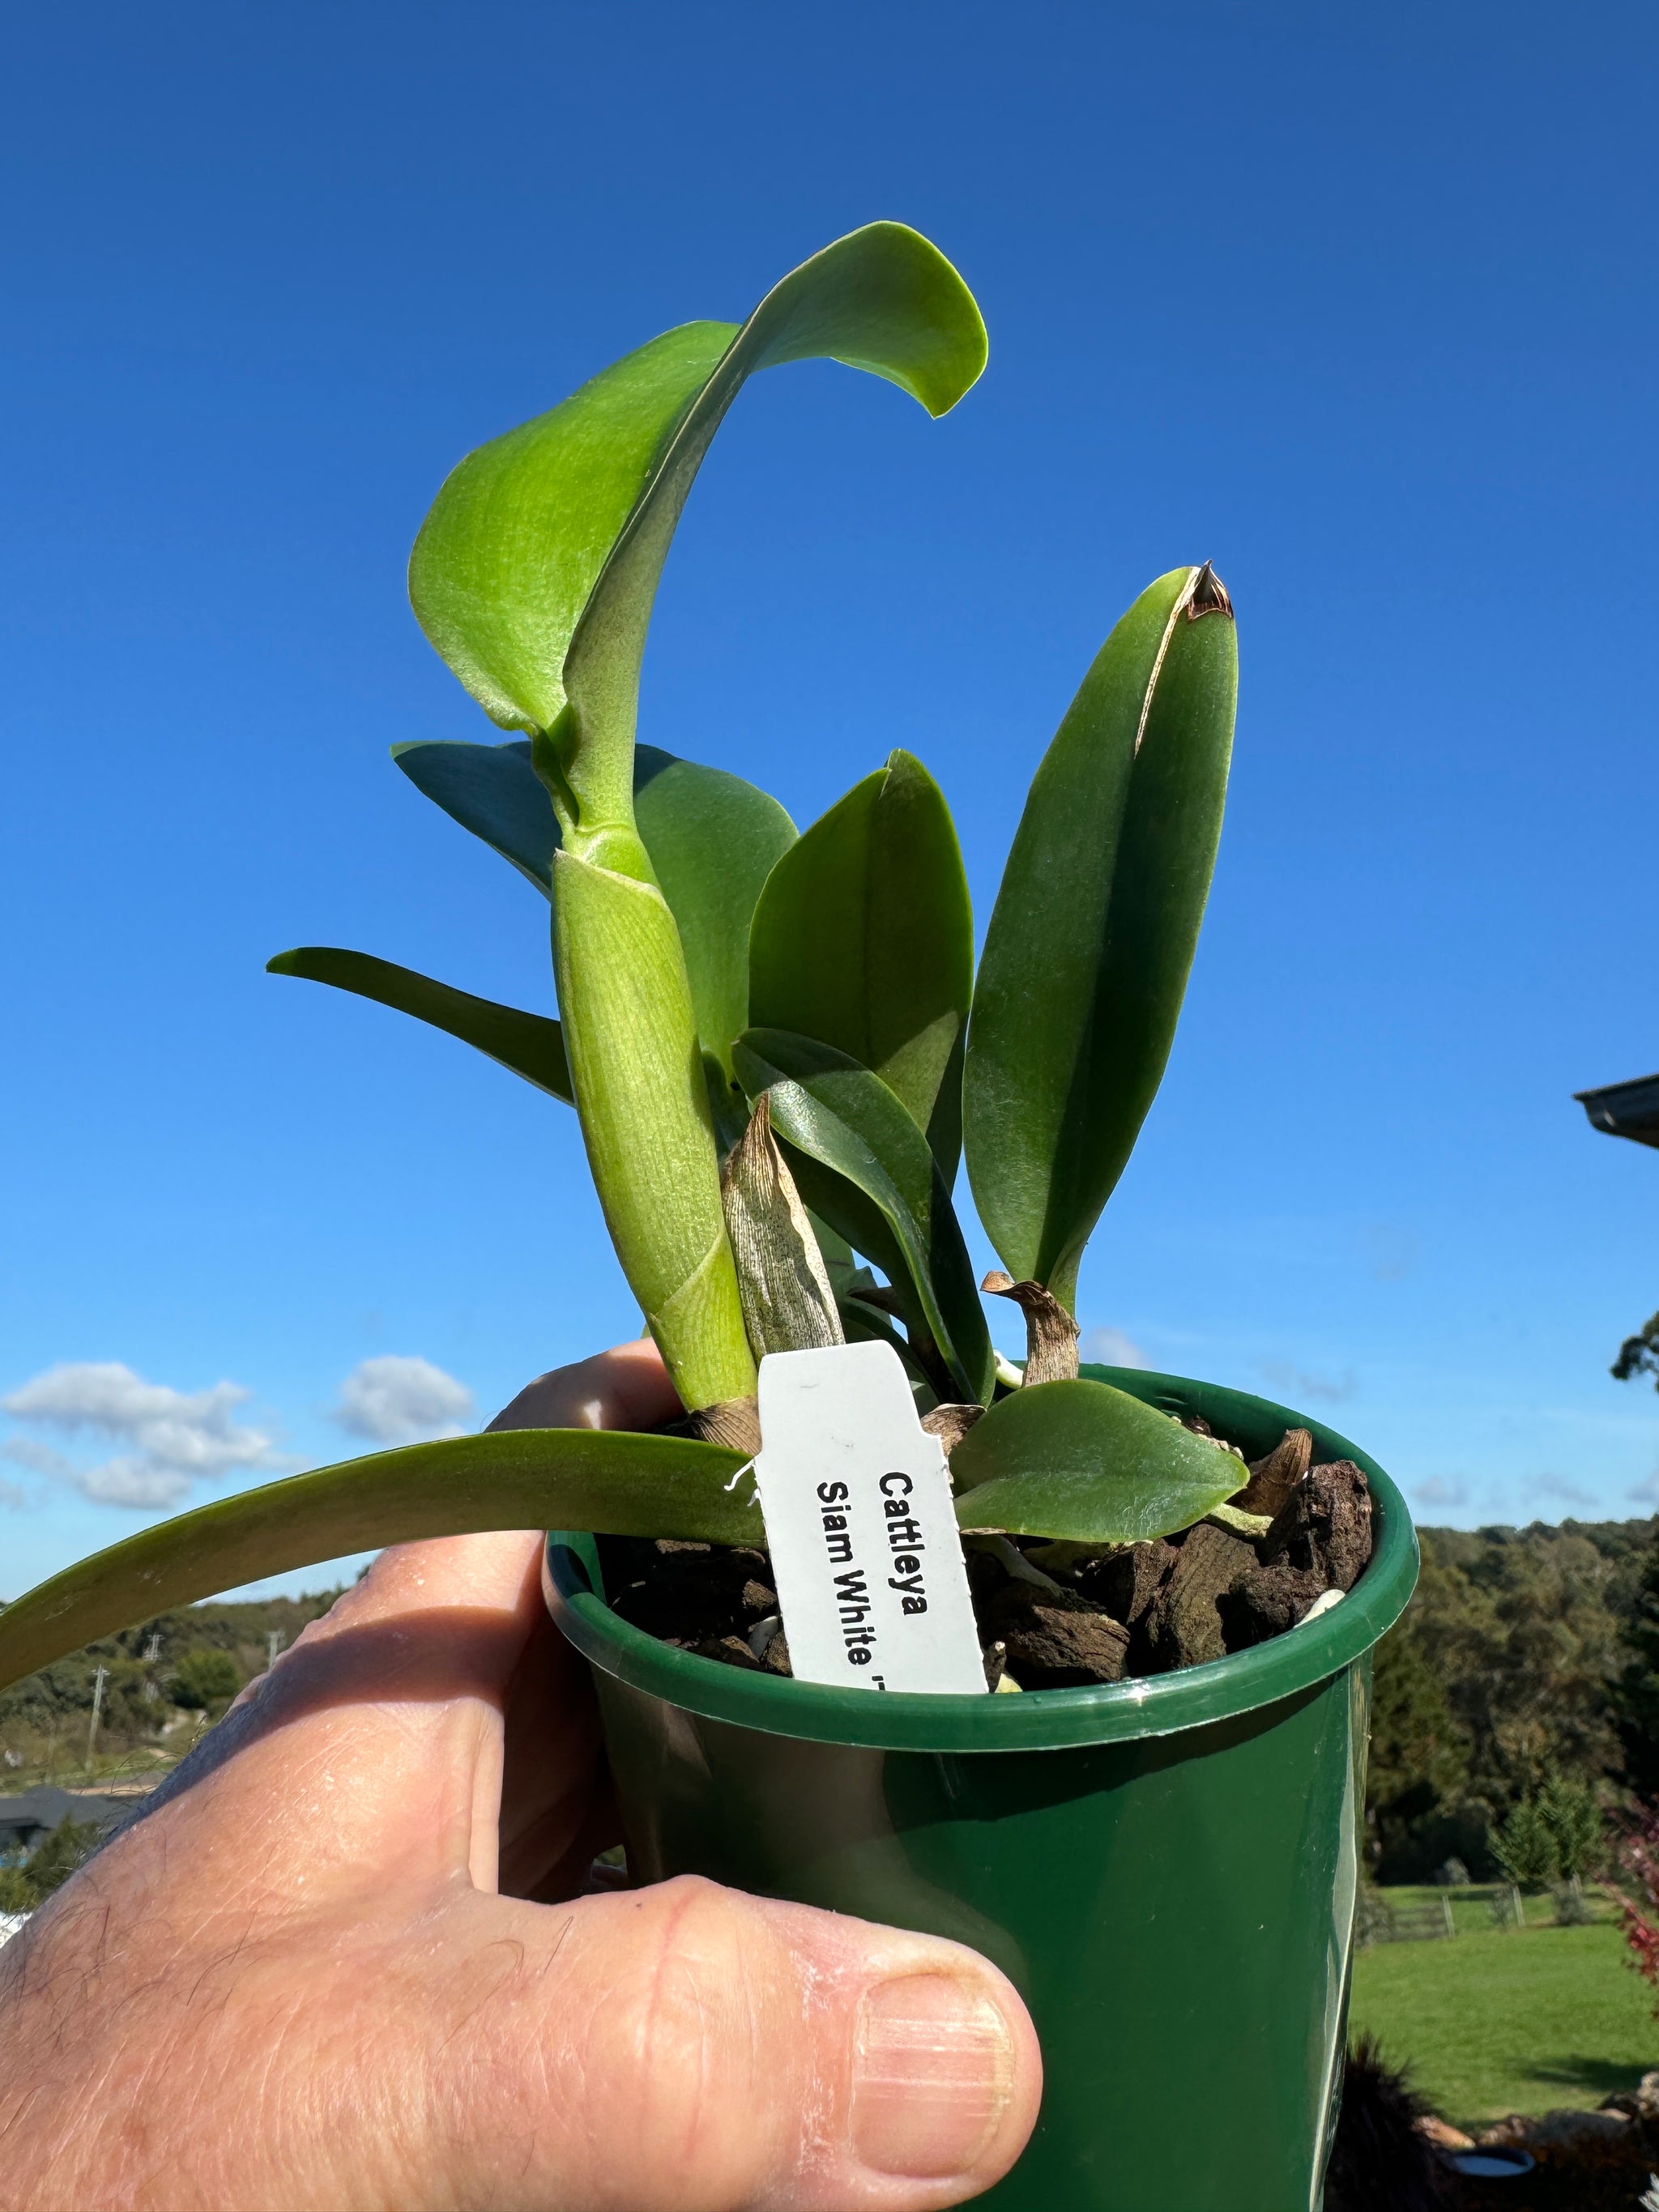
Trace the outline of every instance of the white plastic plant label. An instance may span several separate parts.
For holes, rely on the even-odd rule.
[[[902,1363],[890,1346],[872,1341],[767,1355],[761,1363],[757,1393],[763,1445],[756,1462],[758,1492],[793,1672],[799,1680],[881,1691],[985,1693],[987,1684],[943,1448],[921,1428]]]

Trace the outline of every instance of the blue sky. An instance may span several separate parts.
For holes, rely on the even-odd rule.
[[[0,728],[4,739],[0,1397],[0,1592],[10,1593],[147,1517],[88,1489],[199,1498],[364,1447],[412,1401],[428,1427],[480,1420],[535,1371],[638,1328],[604,1237],[572,1116],[463,1048],[378,1010],[261,972],[270,952],[301,941],[355,945],[514,1002],[551,1010],[541,901],[416,794],[386,757],[399,739],[493,734],[416,629],[401,580],[409,542],[447,467],[655,331],[694,316],[736,317],[816,246],[878,214],[928,232],[974,285],[992,331],[986,379],[937,426],[888,386],[827,366],[788,368],[746,390],[697,486],[665,580],[646,674],[643,735],[766,782],[804,824],[899,744],[922,756],[955,805],[982,923],[1030,772],[1109,623],[1152,574],[1212,556],[1238,605],[1243,678],[1232,793],[1206,933],[1166,1084],[1084,1268],[1079,1312],[1158,1364],[1280,1395],[1363,1440],[1435,1521],[1638,1513],[1659,1502],[1659,1401],[1606,1376],[1617,1342],[1659,1303],[1659,1158],[1591,1133],[1571,1091],[1659,1066],[1650,932],[1654,19],[1646,9],[1188,8],[1160,18],[1115,7],[652,8],[624,4],[145,11],[73,6],[12,17],[3,80]],[[131,1370],[65,1385],[59,1365]]]

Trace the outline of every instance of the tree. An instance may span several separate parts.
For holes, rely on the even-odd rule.
[[[227,1651],[199,1647],[186,1653],[176,1668],[171,1692],[175,1703],[188,1709],[205,1710],[235,1695],[241,1686],[241,1676],[234,1657]]]
[[[1630,1612],[1620,1626],[1621,1645],[1628,1656],[1612,1689],[1610,1700],[1624,1753],[1626,1776],[1634,1790],[1643,1796],[1659,1796],[1659,1547],[1650,1548],[1633,1595]]]
[[[1368,1819],[1376,1880],[1417,1879],[1431,1865],[1466,1846],[1457,1826],[1468,1760],[1467,1744],[1451,1713],[1443,1678],[1427,1659],[1409,1615],[1383,1638],[1375,1652],[1370,1745],[1367,1781]],[[1474,1826],[1474,1839],[1478,1844],[1486,1826],[1484,1814]]]
[[[0,1915],[28,1914],[40,1901],[40,1895],[24,1868],[8,1864],[0,1867]]]
[[[1609,1371],[1614,1379],[1626,1381],[1643,1373],[1656,1376],[1656,1388],[1659,1388],[1659,1312],[1648,1318],[1637,1334],[1625,1340]]]
[[[1555,1837],[1537,1799],[1527,1796],[1513,1806],[1501,1826],[1488,1832],[1488,1847],[1504,1875],[1517,1887],[1528,1889],[1540,1888],[1555,1878],[1561,1870]]]
[[[1538,1814],[1553,1844],[1558,1873],[1577,1890],[1583,1875],[1593,1871],[1601,1860],[1603,1848],[1603,1817],[1593,1791],[1582,1783],[1557,1776],[1548,1784],[1537,1800]]]

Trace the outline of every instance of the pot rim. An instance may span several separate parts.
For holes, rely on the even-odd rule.
[[[1418,1541],[1404,1499],[1386,1473],[1348,1439],[1319,1422],[1254,1395],[1151,1370],[1087,1365],[1082,1372],[1171,1413],[1199,1413],[1252,1457],[1271,1450],[1286,1428],[1302,1425],[1313,1434],[1316,1462],[1348,1458],[1367,1474],[1378,1529],[1372,1558],[1357,1585],[1323,1615],[1246,1651],[1169,1674],[1110,1684],[1003,1696],[890,1692],[811,1683],[736,1668],[672,1647],[616,1615],[604,1600],[594,1540],[584,1532],[550,1532],[543,1565],[546,1602],[565,1636],[597,1668],[637,1690],[702,1717],[783,1737],[877,1748],[969,1753],[1060,1748],[1159,1736],[1248,1713],[1321,1683],[1361,1660],[1403,1611],[1418,1578]]]

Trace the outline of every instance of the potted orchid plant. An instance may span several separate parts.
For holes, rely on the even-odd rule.
[[[1079,1367],[1074,1304],[1079,1261],[1160,1084],[1195,947],[1220,829],[1237,683],[1234,607],[1207,562],[1160,574],[1111,629],[1032,781],[978,959],[963,863],[945,797],[919,759],[895,751],[803,835],[764,791],[636,741],[639,671],[663,563],[698,468],[749,375],[821,356],[881,376],[939,416],[963,398],[986,364],[985,326],[958,272],[915,231],[879,222],[833,243],[775,285],[744,322],[683,325],[603,370],[558,407],[469,453],[446,479],[413,548],[409,588],[421,627],[506,740],[398,746],[401,772],[526,877],[550,908],[558,1018],[496,1004],[368,954],[314,945],[278,955],[271,969],[356,993],[448,1031],[574,1110],[617,1258],[686,1409],[668,1433],[508,1431],[407,1447],[276,1482],[179,1516],[66,1571],[0,1614],[0,1680],[165,1607],[366,1547],[489,1528],[549,1527],[549,1602],[594,1668],[636,1880],[689,1869],[961,1937],[994,1956],[1024,1991],[1043,2040],[1048,2089],[1037,2135],[994,2199],[1009,2206],[1311,2207],[1319,2192],[1345,2002],[1370,1649],[1410,1595],[1416,1553],[1406,1510],[1379,1468],[1318,1424],[1242,1394],[1139,1371]],[[761,1362],[849,1344],[883,1346],[947,1463],[986,1687],[940,1696],[796,1678],[753,1489]],[[977,1284],[954,1195],[962,1169],[1002,1269]],[[1014,1299],[1027,1323],[1023,1366],[994,1352],[981,1293]]]

